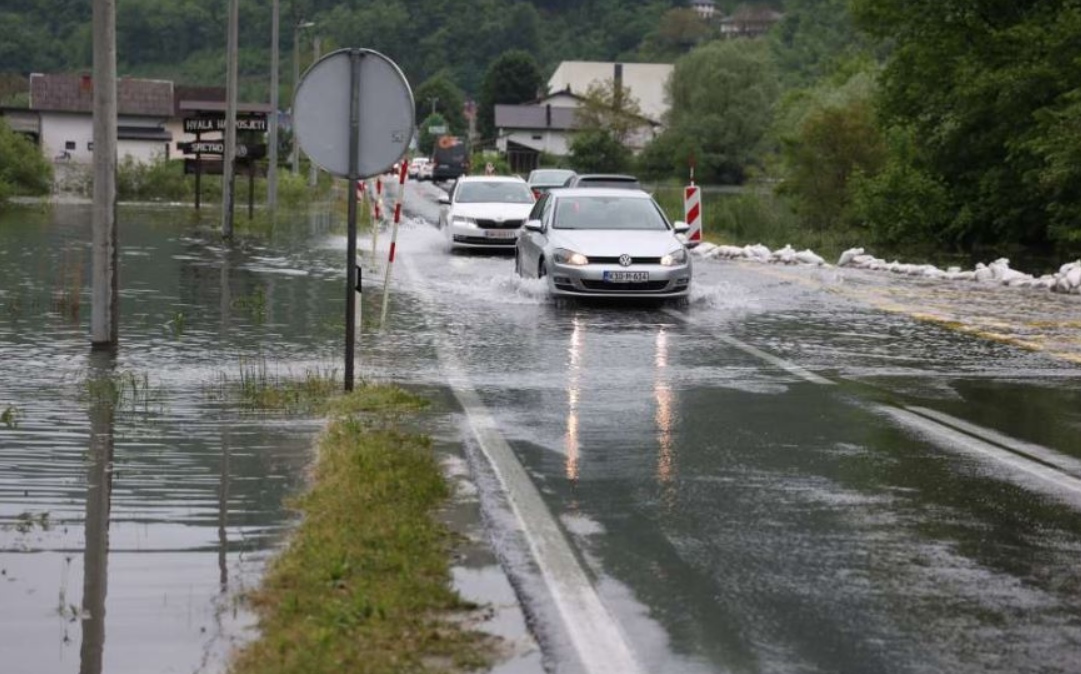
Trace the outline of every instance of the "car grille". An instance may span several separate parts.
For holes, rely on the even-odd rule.
[[[508,239],[496,239],[484,237],[474,237],[455,235],[453,238],[455,242],[487,246],[515,246],[516,240],[512,238]]]
[[[589,256],[589,260],[591,264],[619,264],[619,257],[601,257]],[[632,264],[660,264],[660,257],[632,257]]]
[[[523,220],[507,220],[502,222],[498,222],[494,220],[486,219],[477,219],[476,222],[478,227],[486,229],[514,229],[519,228],[523,225]]]
[[[642,292],[658,292],[666,289],[669,283],[668,281],[650,281],[638,283],[622,283],[593,280],[581,280],[581,284],[585,289],[590,290],[610,292],[615,291]]]

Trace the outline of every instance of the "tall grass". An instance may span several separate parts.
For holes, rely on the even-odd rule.
[[[861,243],[858,233],[850,231],[815,231],[803,225],[788,200],[765,189],[750,187],[720,190],[707,188],[701,192],[703,231],[704,240],[719,244],[739,245],[762,244],[774,249],[789,245],[797,249],[810,248],[827,259],[838,257],[843,250]],[[683,186],[664,184],[649,188],[657,201],[672,220],[684,220]]]
[[[329,399],[341,390],[342,382],[335,368],[318,369],[306,369],[298,374],[270,370],[265,358],[255,361],[241,360],[238,374],[234,376],[222,372],[215,386],[207,388],[207,396],[219,399],[235,401],[248,409],[282,411],[297,413],[308,413],[322,410]]]

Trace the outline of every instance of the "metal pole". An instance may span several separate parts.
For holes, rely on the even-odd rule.
[[[116,54],[116,0],[95,0],[93,6],[93,90],[94,108],[93,117],[94,167],[92,231],[92,296],[91,341],[93,347],[115,347],[118,341],[119,298],[118,293],[118,249],[116,211],[117,189],[117,77]]]
[[[349,158],[348,222],[346,320],[344,389],[351,392],[354,387],[354,357],[356,328],[355,324],[356,314],[355,298],[356,286],[356,272],[357,203],[356,186],[359,176],[359,163],[360,107],[359,103],[361,58],[363,52],[353,48],[350,52],[350,76],[351,84],[350,107]]]
[[[317,184],[317,168],[314,162],[310,161],[309,178],[309,187],[315,188]],[[319,60],[321,53],[321,38],[317,35],[313,41],[313,63]]]
[[[272,212],[276,209],[277,197],[278,130],[279,85],[279,0],[273,0],[272,7],[272,39],[271,70],[271,110],[269,118],[269,159],[267,175],[267,206]]]
[[[230,239],[233,234],[233,217],[235,174],[237,92],[239,0],[230,0],[227,53],[227,108],[225,122],[225,142],[224,146],[222,187],[223,191],[222,236]]]

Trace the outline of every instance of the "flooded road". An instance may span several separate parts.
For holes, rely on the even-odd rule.
[[[436,229],[431,185],[407,192],[408,221],[400,232],[388,323],[378,326],[382,273],[365,270],[364,319],[357,351],[357,376],[417,386],[456,411],[440,422],[440,443],[464,442],[494,546],[510,574],[553,673],[597,671],[613,643],[624,649],[632,672],[1073,672],[1081,658],[1081,401],[1076,350],[1077,297],[1041,297],[852,272],[696,260],[696,286],[688,308],[551,303],[539,282],[516,279],[510,256],[448,255]],[[228,245],[182,210],[122,210],[121,347],[115,357],[91,355],[87,344],[89,211],[73,207],[3,216],[0,225],[0,656],[4,672],[215,672],[251,622],[236,594],[257,581],[262,565],[292,521],[284,500],[300,486],[318,423],[302,415],[251,411],[227,394],[230,382],[263,372],[300,374],[340,367],[343,226],[330,217],[299,217]],[[491,447],[504,447],[523,472],[519,482],[492,468]],[[986,334],[992,324],[998,337],[1046,331],[1043,351]],[[601,622],[611,625],[592,646],[583,634]],[[583,606],[603,621],[574,620]],[[552,525],[544,545],[530,533]]]
[[[263,563],[293,519],[283,501],[301,485],[319,422],[302,415],[250,410],[232,392],[242,377],[270,379],[340,368],[342,238],[328,216],[285,218],[276,228],[239,233],[235,244],[224,246],[211,225],[194,220],[189,209],[121,208],[121,344],[115,357],[89,351],[89,207],[69,206],[46,211],[19,208],[0,217],[0,493],[0,670],[13,674],[52,672],[218,672],[230,647],[252,623],[236,597],[258,580]]]
[[[364,336],[364,365],[370,372],[436,386],[450,378],[469,408],[461,423],[476,467],[484,472],[493,423],[556,520],[641,672],[1072,672],[1081,660],[1081,571],[1075,563],[1081,547],[1081,369],[1071,361],[913,316],[932,302],[895,278],[849,275],[830,269],[790,269],[696,260],[696,288],[686,311],[647,306],[554,305],[537,282],[516,279],[509,256],[449,255],[437,230],[428,185],[407,196],[417,220],[402,229],[392,319],[384,331]],[[493,535],[535,619],[554,672],[591,671],[589,647],[569,628],[552,565],[536,561],[541,548],[515,514],[523,501],[498,494],[506,479],[489,475]],[[938,300],[1004,326],[1038,320],[1057,325],[1064,345],[1077,339],[1067,324],[1077,298],[1050,298],[1056,309],[1008,291],[995,298],[981,288],[934,287]],[[907,294],[905,310],[880,306],[868,296]]]

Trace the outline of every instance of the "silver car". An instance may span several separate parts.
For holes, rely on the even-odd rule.
[[[551,190],[537,202],[516,241],[516,271],[520,276],[547,279],[550,291],[554,296],[576,297],[685,298],[689,295],[692,276],[691,260],[685,245],[676,235],[687,232],[687,225],[681,222],[671,223],[651,196],[643,191],[606,188],[566,188]]]

